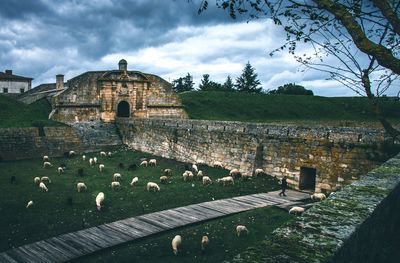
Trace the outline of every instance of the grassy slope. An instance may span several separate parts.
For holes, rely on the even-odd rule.
[[[51,105],[46,99],[42,99],[33,103],[29,105],[20,102],[13,98],[8,96],[0,95],[0,120],[2,120],[0,123],[0,127],[20,127],[43,126],[58,126],[63,124],[54,121],[48,120],[48,116],[51,111]]]
[[[364,121],[368,122],[376,120],[369,103],[366,98],[358,97],[336,97],[332,98],[313,96],[271,95],[261,94],[227,93],[219,92],[188,92],[179,95],[190,117],[194,119],[230,120],[260,122],[277,121],[312,121]],[[391,99],[382,99],[382,106],[388,118],[393,119],[400,119],[400,102],[396,102]]]

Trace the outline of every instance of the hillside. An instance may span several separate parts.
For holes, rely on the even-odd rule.
[[[8,96],[0,95],[0,127],[12,127],[51,126],[58,126],[63,124],[54,121],[48,120],[48,116],[51,111],[51,105],[46,99],[42,99],[34,103],[27,105],[23,103],[18,101],[14,98]]]
[[[179,94],[187,112],[192,119],[205,119],[256,122],[267,122],[271,121],[276,122],[282,121],[287,122],[336,122],[340,121],[359,122],[377,122],[371,106],[367,98],[359,97],[330,97],[283,95],[251,94],[241,93],[208,92],[193,92],[188,92]],[[381,103],[387,118],[398,123],[400,119],[400,102],[396,101],[392,98],[382,98]]]

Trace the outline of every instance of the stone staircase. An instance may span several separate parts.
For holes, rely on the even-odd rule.
[[[95,151],[104,150],[111,147],[115,146],[122,145],[122,141],[118,130],[116,126],[112,123],[106,123],[99,121],[93,121],[89,122],[70,123],[71,127],[73,127],[77,134],[81,139],[85,146],[85,150],[90,151]]]

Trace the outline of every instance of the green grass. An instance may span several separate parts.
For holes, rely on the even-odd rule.
[[[232,121],[261,122],[278,122],[282,121],[287,122],[339,122],[373,122],[377,120],[373,112],[370,103],[367,98],[359,97],[329,97],[307,96],[281,95],[253,94],[230,92],[225,93],[221,92],[210,91],[208,92],[188,92],[179,94],[190,118],[195,119],[223,120]],[[392,120],[397,120],[397,124],[400,117],[400,102],[395,101],[391,98],[383,98],[379,101],[387,117]]]
[[[28,105],[18,101],[14,98],[8,96],[0,95],[0,119],[2,120],[0,123],[0,127],[25,127],[52,126],[59,126],[64,124],[50,120],[48,120],[48,116],[51,111],[51,105],[46,99],[42,99]]]
[[[139,158],[151,156],[143,153],[123,149],[116,152],[112,158],[100,157],[100,162],[105,164],[106,170],[102,173],[98,172],[98,167],[91,167],[79,157],[70,159],[58,158],[52,158],[53,167],[44,170],[41,159],[5,162],[0,162],[0,190],[2,197],[0,204],[0,251],[57,235],[121,219],[170,208],[218,199],[254,193],[276,190],[279,186],[274,179],[267,177],[262,177],[249,181],[237,181],[234,186],[222,186],[215,183],[208,186],[203,186],[200,181],[182,182],[183,163],[157,157],[159,167],[145,168],[141,167],[134,171],[127,171],[127,168],[118,168],[118,163],[139,163]],[[171,168],[175,172],[167,185],[160,184],[161,192],[146,192],[145,187],[148,181],[158,182],[164,168]],[[34,176],[49,176],[53,182],[48,185],[49,192],[44,193],[33,183]],[[109,186],[112,180],[112,176],[114,172],[119,172],[123,175],[122,190],[113,192]],[[201,169],[214,180],[227,174],[226,170],[203,166]],[[105,207],[103,212],[97,212],[95,205],[95,196],[102,190],[105,194]],[[84,181],[88,187],[88,191],[83,193],[76,193],[76,182]],[[64,174],[58,176],[57,167],[64,162],[68,168]],[[133,189],[129,184],[134,175],[139,177],[139,184]],[[77,177],[77,171],[80,166],[84,168],[86,175],[82,177]],[[29,209],[24,208],[29,200],[34,200],[34,206]],[[15,175],[17,179],[17,184],[10,184],[10,175]],[[72,197],[72,205],[68,204],[67,199]],[[94,155],[87,153],[87,158]]]

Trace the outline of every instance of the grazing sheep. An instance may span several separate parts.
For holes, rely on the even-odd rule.
[[[69,156],[70,157],[74,157],[76,154],[76,152],[71,150],[71,152],[70,150],[68,154]]]
[[[131,182],[130,185],[133,186],[137,185],[138,181],[138,177],[134,177]]]
[[[52,166],[52,164],[51,163],[46,161],[46,162],[43,163],[43,168],[47,168]]]
[[[43,156],[43,162],[49,162],[50,160],[49,156],[45,155],[47,156]]]
[[[139,166],[143,166],[147,167],[148,166],[148,162],[146,161],[142,161]]]
[[[231,176],[227,176],[219,179],[217,179],[217,183],[221,183],[222,181],[223,186],[224,186],[229,183],[233,185],[234,185],[234,178]]]
[[[39,183],[39,188],[46,192],[48,192],[48,187],[47,189],[46,185],[42,182]]]
[[[232,178],[241,177],[242,173],[237,169],[235,169],[237,168],[233,169],[229,172],[229,176],[230,176],[234,177]]]
[[[97,157],[93,157],[93,160],[94,164],[97,164]]]
[[[121,185],[120,182],[116,181],[111,182],[111,185],[110,185],[113,190],[115,190],[120,189]]]
[[[302,207],[295,206],[293,207],[289,210],[289,214],[300,214],[304,212],[306,210]]]
[[[128,166],[128,171],[131,171],[136,170],[137,166],[136,164],[132,164]]]
[[[208,235],[207,237],[206,235],[202,237],[201,243],[201,247],[203,251],[205,250],[209,243],[209,240]]]
[[[33,202],[31,199],[27,204],[26,207],[27,208],[31,207],[34,203]]]
[[[168,177],[166,176],[161,176],[160,179],[160,183],[164,183],[164,184],[168,182]]]
[[[41,176],[40,181],[43,182],[51,183],[51,181],[49,177],[45,176],[43,177],[42,178]]]
[[[190,180],[192,180],[194,176],[192,172],[190,171],[186,171],[181,175],[183,176],[183,180],[185,181]]]
[[[223,169],[224,168],[222,162],[218,161],[214,161],[213,165],[214,167]]]
[[[151,166],[155,167],[157,164],[157,163],[156,159],[150,159],[148,163],[149,166]]]
[[[90,158],[89,161],[90,166],[92,166],[96,163],[94,163],[94,159],[92,158]]]
[[[238,238],[243,232],[246,232],[246,234],[249,234],[249,232],[247,228],[245,227],[247,226],[241,225],[237,225],[236,230]]]
[[[87,189],[87,185],[86,187],[85,183],[81,182],[78,182],[77,185],[77,192],[80,193],[82,191],[86,191]]]
[[[60,174],[64,173],[64,171],[63,167],[58,167],[58,173]]]
[[[105,196],[103,192],[101,192],[96,196],[95,203],[96,201],[96,206],[98,211],[101,211],[102,206],[105,198]]]
[[[105,168],[104,164],[99,164],[99,168],[100,172],[103,172]]]
[[[205,161],[200,159],[199,159],[195,161],[195,164],[200,165],[205,165]]]
[[[116,181],[121,181],[122,179],[122,175],[119,173],[114,173],[113,176],[113,180]]]
[[[164,172],[165,176],[172,176],[172,169],[165,169]]]
[[[105,157],[107,156],[106,152],[102,151],[100,152],[100,156]]]
[[[84,155],[82,155],[82,160],[85,161],[86,160],[86,156]]]
[[[258,168],[258,170],[257,168],[254,172],[254,176],[256,177],[260,175],[264,175],[265,174],[263,170],[263,169]]]
[[[173,239],[171,245],[172,243],[172,249],[174,254],[177,255],[178,253],[178,249],[182,242],[182,239],[180,235],[176,235]]]
[[[310,196],[311,200],[317,201],[321,201],[325,199],[326,199],[326,195],[322,193],[314,193],[314,194]]]
[[[207,176],[203,176],[202,181],[203,185],[207,185],[212,183],[212,180]]]
[[[192,169],[191,169],[193,173],[198,173],[198,168],[196,164],[192,164]]]
[[[241,179],[245,181],[246,180],[252,179],[252,175],[248,173],[245,173],[241,174]]]
[[[147,188],[146,186],[147,191],[151,191],[149,190],[152,189],[155,191],[160,191],[160,188],[156,183],[152,182],[148,182],[147,184]]]
[[[40,181],[40,177],[34,177],[34,182],[35,184],[39,184],[41,180]]]
[[[108,157],[111,157],[112,155],[111,151],[110,153],[109,151],[107,154]]]
[[[140,162],[147,161],[147,158],[140,158]]]
[[[199,170],[197,173],[196,177],[200,180],[202,180],[202,179],[204,175],[202,170]]]

